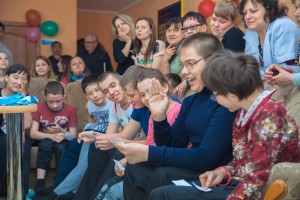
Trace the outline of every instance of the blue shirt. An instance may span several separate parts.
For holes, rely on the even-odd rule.
[[[137,109],[133,109],[133,111],[131,115],[131,118],[138,122],[140,122],[142,129],[147,136],[148,132],[148,127],[150,115],[151,114],[147,107],[145,105],[145,107]]]
[[[232,159],[232,126],[236,113],[231,113],[225,108],[210,99],[212,94],[210,90],[205,89],[200,92],[185,98],[180,111],[175,121],[171,127],[166,120],[158,122],[154,121],[154,135],[155,143],[159,146],[149,146],[148,161],[156,164],[169,165],[197,171],[204,172],[226,164]],[[186,148],[189,142],[193,143],[191,149]]]

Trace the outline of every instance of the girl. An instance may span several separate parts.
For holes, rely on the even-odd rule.
[[[69,81],[67,82],[76,82],[78,80],[82,79],[88,75],[89,73],[84,61],[83,60],[81,57],[77,56],[76,56],[72,58],[70,62],[70,66]]]
[[[157,69],[159,69],[161,64],[162,59],[165,49],[165,43],[159,40],[156,40],[155,35],[154,24],[151,18],[145,17],[144,17],[137,19],[135,27],[136,31],[136,37],[134,43],[135,51],[135,55],[133,55],[133,59],[134,59],[136,65],[141,65],[145,67]]]
[[[30,76],[34,78],[40,78],[55,79],[55,76],[52,67],[51,63],[48,58],[47,58],[43,56],[39,56],[35,59],[34,63],[34,67],[31,69]]]
[[[1,51],[0,52],[0,82],[3,82],[5,78],[5,76],[9,63],[8,55],[5,52]]]
[[[113,55],[115,60],[118,64],[116,72],[120,74],[121,75],[123,75],[126,70],[132,65],[134,64],[134,60],[132,58],[132,51],[134,47],[133,44],[133,40],[135,36],[135,30],[134,23],[133,19],[129,16],[121,14],[120,14],[113,18],[112,23],[112,28],[113,34],[115,38],[113,42]]]
[[[64,84],[65,86],[68,82],[68,76],[70,69],[70,64],[72,57],[68,55],[62,55],[59,60],[58,65],[57,63],[59,74],[58,72],[57,80]]]
[[[29,81],[30,77],[28,70],[24,66],[16,64],[9,67],[5,75],[5,87],[0,89],[0,96],[6,96],[20,92],[22,95],[26,95],[25,88]],[[2,128],[5,124],[5,118],[3,114],[0,114],[0,127],[1,125],[0,134],[0,155],[1,159],[0,166],[0,196],[6,195],[7,191],[7,149],[6,132]],[[25,170],[25,187],[27,192],[29,182],[30,164],[30,141],[28,137],[25,137],[25,164],[22,169]],[[29,129],[31,125],[32,120],[31,113],[24,113],[24,129]]]

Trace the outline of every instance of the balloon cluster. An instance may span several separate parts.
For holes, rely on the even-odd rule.
[[[27,29],[26,34],[27,40],[31,42],[36,42],[40,40],[41,36],[41,32],[45,35],[50,37],[55,36],[58,32],[59,28],[56,22],[50,20],[44,21],[45,22],[41,23],[41,17],[38,11],[33,9],[31,9],[26,12],[25,17],[27,22],[30,27],[30,28]]]
[[[207,18],[211,16],[213,13],[214,8],[215,4],[213,1],[209,0],[203,0],[203,1],[199,3],[198,8],[199,13]]]

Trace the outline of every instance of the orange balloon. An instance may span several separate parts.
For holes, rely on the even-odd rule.
[[[41,22],[41,17],[38,11],[33,9],[31,9],[27,11],[25,16],[26,20],[29,25],[29,26],[34,27],[39,26]]]

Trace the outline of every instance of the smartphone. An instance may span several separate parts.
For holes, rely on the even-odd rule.
[[[49,127],[54,126],[56,126],[56,124],[54,123],[49,123],[48,125]]]
[[[275,69],[273,69],[272,72],[273,72],[272,76],[275,76],[279,74],[279,71]],[[284,70],[290,73],[293,73],[293,70],[292,69],[288,69],[282,68]]]

